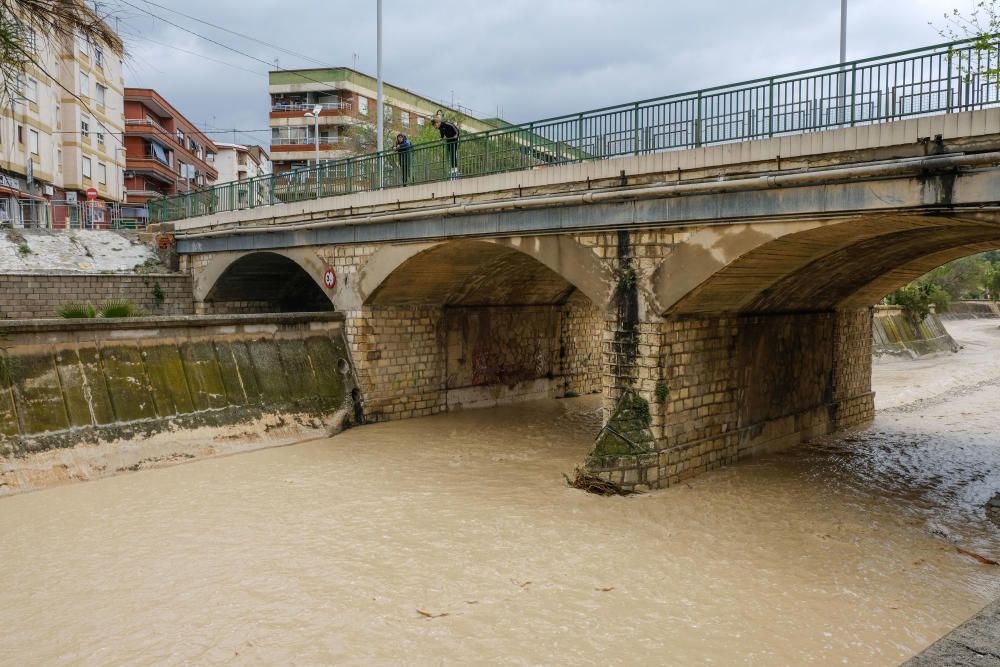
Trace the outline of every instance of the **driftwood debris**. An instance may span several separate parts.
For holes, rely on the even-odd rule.
[[[970,557],[985,565],[1000,565],[1000,562],[997,561],[960,547],[956,547],[957,552]]]
[[[564,474],[568,486],[591,493],[603,496],[611,496],[616,495],[623,496],[636,495],[640,492],[625,489],[618,484],[608,480],[604,480],[577,470],[575,479],[571,479]]]

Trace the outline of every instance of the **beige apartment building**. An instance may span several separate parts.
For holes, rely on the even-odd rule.
[[[244,180],[271,174],[271,165],[268,153],[261,146],[215,142],[216,152],[213,160],[214,166],[218,171],[217,183],[224,183]]]
[[[84,38],[65,39],[35,34],[28,42],[35,64],[29,64],[18,80],[16,94],[0,108],[0,222],[24,226],[104,225],[108,219],[107,206],[124,202],[124,177],[125,155],[123,142],[124,120],[122,61],[108,45],[90,43]],[[96,190],[96,199],[86,207],[82,206],[90,189]]]
[[[274,174],[307,166],[316,159],[316,130],[318,125],[319,158],[323,161],[338,159],[375,150],[377,80],[372,77],[347,67],[270,71],[269,76],[269,92],[271,100],[269,123],[272,134],[270,152]],[[486,131],[503,123],[497,119],[480,119],[386,82],[383,86],[384,126],[387,130],[412,135],[418,132],[439,112],[456,121],[463,133]],[[318,123],[313,113],[319,109]]]

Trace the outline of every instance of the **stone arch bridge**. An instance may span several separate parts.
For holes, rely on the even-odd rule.
[[[602,392],[608,417],[624,393],[647,414],[649,442],[593,451],[587,467],[628,486],[658,487],[747,456],[868,423],[874,417],[871,384],[871,306],[891,290],[952,259],[1000,247],[1000,110],[991,109],[808,134],[341,196],[180,221],[172,225],[183,269],[193,274],[197,307],[204,313],[335,309],[346,312],[349,341],[369,420],[390,420],[529,398]],[[338,279],[332,290],[322,283],[328,267]]]

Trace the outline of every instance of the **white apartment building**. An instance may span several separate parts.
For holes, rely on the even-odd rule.
[[[124,178],[125,154],[123,142],[124,117],[122,61],[107,45],[93,44],[82,38],[64,39],[35,34],[29,45],[36,63],[28,65],[18,80],[16,96],[0,109],[0,223],[62,227],[79,222],[80,208],[71,204],[86,201],[86,192],[93,187],[98,193],[89,213],[97,223],[104,221],[103,207],[124,201]]]
[[[213,165],[218,171],[218,184],[252,178],[271,174],[271,164],[268,153],[260,146],[215,142],[217,151],[213,159]]]

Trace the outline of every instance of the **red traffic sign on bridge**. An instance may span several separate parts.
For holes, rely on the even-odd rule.
[[[98,195],[98,189],[91,187],[86,190],[86,197],[88,201],[92,201],[97,199]]]
[[[335,272],[333,268],[327,268],[324,274],[323,280],[325,285],[329,290],[335,288],[337,280]]]

